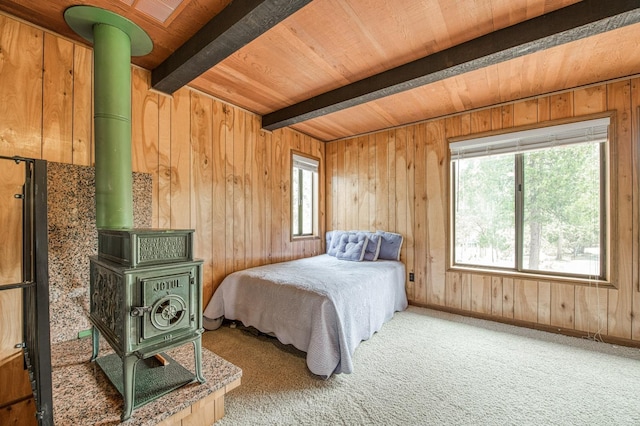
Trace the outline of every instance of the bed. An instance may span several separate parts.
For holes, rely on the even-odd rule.
[[[240,321],[246,326],[254,327],[264,333],[272,335],[285,344],[289,344],[307,353],[306,362],[310,372],[325,378],[338,373],[351,373],[353,369],[352,355],[360,342],[368,339],[399,311],[407,307],[405,288],[405,266],[399,259],[399,246],[398,255],[391,260],[376,257],[375,261],[365,261],[363,256],[357,261],[347,261],[334,253],[256,267],[232,273],[225,278],[212,297],[203,313],[205,329],[216,329],[223,318]],[[375,248],[370,239],[365,237],[365,245]],[[334,245],[327,236],[328,253]],[[378,240],[378,252],[381,244]],[[352,233],[348,233],[353,241]]]

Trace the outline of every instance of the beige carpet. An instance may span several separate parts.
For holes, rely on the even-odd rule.
[[[224,327],[204,334],[204,346],[243,369],[242,384],[226,396],[226,416],[215,425],[368,425],[640,425],[640,350],[633,349],[458,316],[410,306],[407,311],[399,313],[369,340],[361,343],[354,355],[355,373],[335,375],[325,381],[311,374],[306,367],[304,354],[269,337],[258,336],[240,328]]]

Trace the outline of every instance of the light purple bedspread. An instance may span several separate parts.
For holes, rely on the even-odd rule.
[[[300,350],[307,352],[307,365],[312,373],[325,377],[339,373],[349,373],[353,371],[352,355],[360,342],[369,338],[399,311],[406,309],[407,301],[405,290],[405,268],[403,263],[398,261],[381,260],[373,262],[354,262],[339,260],[324,253],[318,256],[252,268],[235,272],[226,277],[214,294],[203,313],[205,327],[224,315],[227,319],[240,321],[246,326],[252,326],[264,333],[273,334],[284,344],[291,344]]]

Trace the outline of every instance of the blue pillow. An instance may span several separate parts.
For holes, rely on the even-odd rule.
[[[380,235],[381,242],[379,254],[377,259],[394,260],[400,260],[400,256],[401,248],[403,241],[403,236],[400,234],[382,231],[377,231],[376,234]]]
[[[334,231],[327,231],[325,235],[325,252],[328,253],[331,245],[331,241],[332,237]]]
[[[335,257],[339,246],[341,237],[345,232],[346,231],[337,230],[333,230],[332,233],[331,241],[327,248],[327,254],[328,254]]]
[[[364,233],[345,233],[340,237],[340,241],[336,255],[336,258],[341,260],[358,261],[362,261],[364,256],[368,239]]]
[[[353,231],[359,234],[363,234],[367,237],[368,241],[365,247],[364,261],[374,261],[378,259],[381,244],[381,240],[380,235],[373,232],[365,231]]]

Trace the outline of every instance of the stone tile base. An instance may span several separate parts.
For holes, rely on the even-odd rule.
[[[89,361],[92,351],[91,338],[63,342],[52,345],[52,355],[53,369],[52,375],[54,424],[131,425],[151,426],[160,424],[165,426],[200,425],[210,425],[224,415],[224,394],[240,385],[242,370],[203,347],[202,351],[203,375],[207,381],[203,384],[193,383],[182,387],[133,411],[131,418],[124,423],[120,421],[123,405],[123,398],[97,364]],[[166,352],[174,359],[193,372],[193,344],[187,344]],[[113,352],[106,342],[103,343],[100,357]]]

